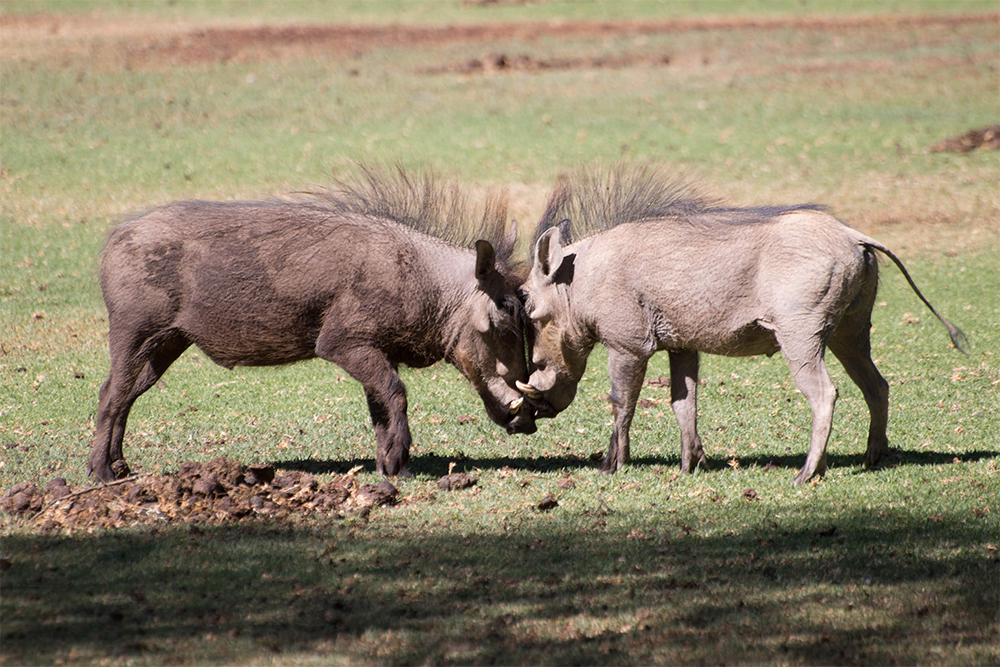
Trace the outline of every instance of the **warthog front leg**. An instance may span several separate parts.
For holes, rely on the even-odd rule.
[[[403,393],[393,393],[388,402],[395,407],[388,407],[382,403],[382,399],[373,392],[366,389],[366,397],[376,436],[376,471],[383,476],[392,476],[401,475],[406,477],[413,476],[406,467],[408,463],[411,440],[406,412],[406,402],[405,389],[400,381],[399,387]]]
[[[607,454],[600,467],[600,473],[611,474],[625,465],[630,459],[629,431],[645,374],[648,359],[637,357],[629,353],[609,350],[609,368],[611,383],[611,400],[614,416],[614,425]]]
[[[378,473],[387,476],[411,476],[407,468],[411,439],[406,411],[407,400],[405,387],[397,372],[396,368],[381,350],[369,347],[342,348],[338,344],[339,339],[334,329],[329,336],[325,331],[319,338],[316,347],[317,356],[340,366],[363,386],[376,436],[376,469]]]
[[[697,393],[699,366],[699,355],[697,351],[687,350],[671,350],[669,354],[671,377],[671,406],[680,428],[682,442],[681,473],[692,473],[699,465],[704,466],[707,461],[697,429]]]

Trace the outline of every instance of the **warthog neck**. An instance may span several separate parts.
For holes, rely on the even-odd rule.
[[[588,238],[565,247],[565,257],[573,264],[572,277],[564,283],[557,283],[555,292],[559,302],[558,308],[566,315],[562,320],[562,335],[565,344],[578,351],[586,358],[599,340],[596,314],[591,312],[597,296],[603,289],[602,279],[604,272],[600,267],[588,266],[593,238]]]
[[[463,329],[469,325],[470,310],[477,295],[477,284],[475,278],[475,253],[469,249],[442,244],[429,250],[425,268],[424,278],[427,282],[427,290],[434,293],[436,298],[433,321],[428,323],[429,330],[440,347],[442,357],[447,357]]]

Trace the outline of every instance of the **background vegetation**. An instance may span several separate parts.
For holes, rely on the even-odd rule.
[[[324,182],[355,159],[399,160],[475,186],[510,185],[514,213],[527,233],[559,171],[587,161],[656,160],[701,177],[710,191],[741,205],[819,201],[899,252],[929,299],[970,336],[973,353],[961,357],[893,268],[886,265],[873,336],[876,361],[891,384],[890,461],[876,472],[861,469],[868,417],[860,393],[831,361],[840,395],[826,479],[792,490],[790,478],[804,459],[810,416],[781,359],[703,359],[700,422],[713,470],[679,478],[679,438],[664,387],[648,386],[633,428],[634,462],[614,477],[599,477],[591,455],[605,449],[611,423],[604,356],[595,353],[575,404],[533,436],[504,437],[485,417],[474,394],[449,365],[408,372],[415,479],[398,481],[401,503],[361,517],[47,535],[0,515],[0,658],[5,664],[322,663],[994,663],[998,662],[1000,441],[999,152],[941,153],[927,150],[942,139],[1000,121],[1000,17],[993,2],[532,3],[519,5],[448,2],[8,2],[0,15],[0,472],[3,487],[60,476],[82,485],[98,389],[107,372],[106,325],[95,269],[106,232],[119,216],[177,198],[260,198]],[[328,476],[363,464],[362,479],[374,482],[373,437],[359,387],[339,369],[316,361],[278,369],[223,370],[192,349],[136,404],[125,451],[134,470],[162,472],[220,455]],[[306,23],[384,25],[374,36],[309,39],[286,29]],[[480,476],[473,490],[445,493],[434,482],[452,465]],[[678,21],[678,29],[599,28],[601,21]],[[442,25],[488,26],[486,38],[447,37]],[[500,68],[498,55],[552,67]],[[668,375],[666,357],[655,358],[647,377]],[[536,509],[547,493],[560,503],[550,512]],[[595,22],[581,31],[566,31],[571,21]]]

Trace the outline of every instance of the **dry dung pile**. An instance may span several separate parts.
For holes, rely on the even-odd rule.
[[[28,521],[45,532],[86,530],[127,526],[187,522],[224,523],[256,517],[284,518],[293,515],[315,514],[341,518],[347,513],[366,515],[372,506],[395,503],[398,491],[391,483],[360,484],[349,474],[324,483],[308,473],[279,471],[270,465],[245,466],[227,458],[218,458],[205,463],[184,462],[176,474],[137,476],[73,491],[62,478],[51,479],[43,489],[30,482],[18,484],[0,495],[0,510]]]

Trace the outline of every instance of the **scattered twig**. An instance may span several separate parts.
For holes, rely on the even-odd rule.
[[[607,503],[601,495],[602,494],[598,494],[597,499],[599,507],[607,514],[611,514],[615,512]]]
[[[84,494],[110,487],[120,485],[132,481],[151,476],[151,473],[144,473],[133,475],[116,481],[93,486],[63,496],[52,501],[33,516],[31,520],[33,520],[61,502],[67,500],[84,495]]]

